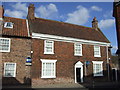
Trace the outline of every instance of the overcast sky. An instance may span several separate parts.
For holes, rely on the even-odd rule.
[[[35,16],[38,17],[49,19],[65,22],[74,24],[81,25],[89,27],[93,26],[92,25],[91,23],[94,16],[97,17],[99,27],[105,35],[110,41],[112,46],[113,46],[112,53],[116,53],[115,52],[117,48],[116,31],[115,24],[115,20],[113,16],[112,17],[113,9],[113,3],[111,2],[23,2],[4,2],[3,5],[5,10],[5,14],[4,15],[6,16],[20,18],[26,18],[28,9],[27,8],[30,3],[33,3],[35,6]]]

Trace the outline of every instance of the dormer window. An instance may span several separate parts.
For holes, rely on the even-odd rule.
[[[5,22],[4,27],[7,28],[13,28],[13,23],[11,22]]]

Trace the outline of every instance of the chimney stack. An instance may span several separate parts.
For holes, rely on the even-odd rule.
[[[35,18],[34,13],[35,9],[34,4],[30,4],[28,8],[28,12],[27,19],[34,19]]]
[[[3,19],[4,10],[2,4],[0,7],[0,20],[4,20]]]
[[[98,27],[98,19],[97,21],[96,17],[94,17],[92,23],[92,28],[96,29],[97,31]]]

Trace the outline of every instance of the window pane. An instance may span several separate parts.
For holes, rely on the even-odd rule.
[[[52,63],[52,67],[51,72],[52,70],[52,76],[54,76],[54,63]]]
[[[99,51],[95,51],[95,53],[94,51],[95,55],[99,55]]]
[[[43,63],[43,77],[45,74],[45,63]]]
[[[46,63],[46,76],[51,76],[51,63]]]
[[[11,27],[11,23],[9,21],[7,24],[7,27]]]

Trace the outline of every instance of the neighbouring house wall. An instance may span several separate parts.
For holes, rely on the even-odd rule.
[[[38,86],[42,84],[44,85],[46,82],[47,84],[54,83],[74,83],[75,81],[75,76],[74,67],[77,62],[80,61],[84,64],[85,64],[85,61],[89,61],[92,62],[88,66],[86,70],[87,74],[85,76],[85,69],[82,70],[84,70],[84,82],[88,82],[88,81],[93,79],[97,80],[97,78],[93,78],[93,66],[92,61],[103,61],[104,75],[103,77],[99,77],[98,81],[99,80],[107,80],[106,66],[107,55],[106,48],[105,46],[101,46],[101,57],[94,57],[94,46],[92,45],[83,44],[82,47],[82,52],[83,56],[74,56],[74,43],[64,42],[54,41],[54,54],[52,55],[45,55],[44,52],[44,40],[36,39],[32,39],[32,47],[33,53],[32,58],[33,56],[32,69],[32,85],[33,87],[38,85]],[[41,76],[41,70],[42,64],[41,59],[50,59],[57,60],[56,65],[56,78],[54,79],[42,79]],[[85,65],[83,65],[83,69],[84,68]],[[101,78],[105,78],[106,79],[101,79]]]
[[[16,85],[23,84],[30,84],[31,82],[31,66],[27,66],[25,65],[26,61],[26,58],[29,56],[31,56],[31,40],[26,38],[10,38],[11,40],[10,48],[10,52],[6,52],[2,53],[2,59],[3,69],[2,67],[3,72],[3,76],[1,77],[3,77],[2,81],[3,85],[18,84]],[[5,62],[9,62],[16,63],[16,76],[15,78],[11,77],[13,78],[8,77],[4,77],[4,64]]]
[[[118,54],[118,72],[120,76],[120,0],[116,0],[118,1],[113,3],[114,4],[113,11],[113,17],[115,17],[116,29],[117,39],[118,49],[116,53]],[[118,77],[118,81],[120,81],[120,77]]]

